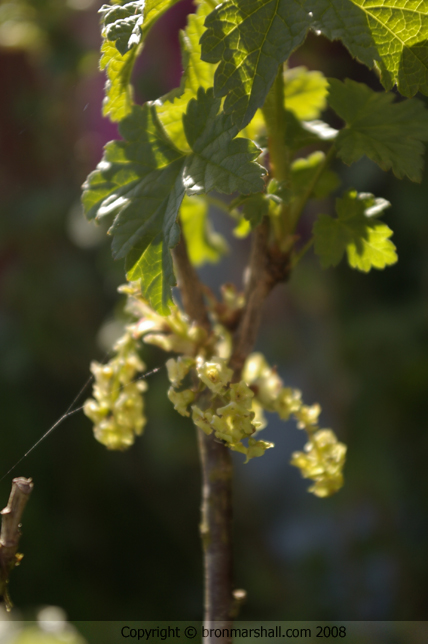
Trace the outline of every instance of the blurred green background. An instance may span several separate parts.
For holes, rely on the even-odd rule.
[[[268,300],[258,346],[290,386],[301,387],[305,401],[322,404],[322,426],[331,427],[349,447],[344,490],[324,501],[307,494],[308,484],[289,463],[291,452],[302,447],[305,436],[292,424],[272,419],[263,436],[277,447],[244,466],[239,454],[236,459],[235,584],[249,593],[240,619],[419,620],[428,619],[428,486],[427,482],[428,316],[428,183],[400,182],[365,159],[349,168],[337,165],[345,184],[389,199],[393,203],[385,218],[394,231],[400,262],[391,268],[364,275],[343,266],[322,272],[314,255],[300,264],[287,287],[278,287]],[[104,143],[117,136],[116,127],[101,117],[104,77],[97,71],[99,46],[98,0],[18,0],[0,3],[0,393],[1,406],[0,477],[61,416],[88,377],[90,361],[104,356],[123,304],[115,289],[125,280],[122,262],[113,262],[105,232],[84,222],[79,203],[81,184],[100,159]],[[80,413],[68,419],[0,484],[0,506],[6,505],[13,476],[32,476],[36,487],[25,513],[21,548],[26,558],[12,576],[11,595],[24,618],[32,618],[40,606],[60,605],[71,620],[201,619],[202,568],[198,529],[201,480],[193,426],[176,414],[166,397],[166,374],[162,371],[148,379],[147,412],[149,420],[145,433],[127,453],[109,453],[93,439],[90,422]],[[154,99],[180,83],[179,31],[193,7],[191,0],[182,0],[163,17],[150,36],[134,76],[137,101]],[[342,45],[312,36],[290,61],[341,79],[349,77],[380,89],[376,76],[351,59]],[[240,283],[249,241],[230,237],[231,225],[220,212],[212,212],[215,229],[229,235],[232,251],[218,268],[204,267],[200,274],[215,290],[223,280]],[[148,346],[143,356],[150,370],[165,361],[162,352]],[[306,213],[301,233],[309,232],[315,212]]]

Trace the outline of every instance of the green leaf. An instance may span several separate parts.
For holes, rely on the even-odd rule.
[[[371,69],[376,63],[382,70],[382,79],[387,89],[397,82],[403,94],[412,95],[418,90],[428,93],[428,55],[426,43],[428,36],[428,13],[425,0],[380,0],[375,4],[369,0],[225,0],[206,19],[207,30],[201,41],[204,61],[219,64],[215,77],[215,92],[217,96],[226,96],[225,111],[233,114],[234,121],[242,128],[249,122],[257,109],[262,106],[276,75],[278,68],[305,39],[309,29],[332,40],[341,39],[352,55]]]
[[[252,142],[240,138],[232,140],[238,129],[231,125],[230,117],[218,113],[221,101],[214,98],[212,89],[206,92],[201,88],[196,99],[190,101],[185,118],[185,131],[190,152],[186,154],[177,149],[165,133],[158,119],[154,105],[134,106],[131,114],[120,123],[119,130],[124,140],[111,142],[106,146],[104,156],[96,171],[91,174],[84,186],[83,202],[87,218],[115,218],[109,232],[113,237],[113,255],[117,258],[125,257],[129,280],[140,279],[143,294],[155,309],[165,315],[171,302],[171,288],[175,283],[169,249],[177,244],[180,231],[176,222],[179,209],[185,193],[194,194],[214,189],[225,192],[238,190],[242,192],[260,191],[263,187],[264,169],[253,161],[261,152]]]
[[[170,8],[180,0],[134,0],[129,2],[124,1],[110,5],[103,5],[98,11],[102,15],[103,31],[103,36],[109,41],[114,43],[119,52],[123,55],[135,46],[141,44],[156,21]]]
[[[99,11],[102,16],[102,31],[103,41],[101,49],[100,69],[106,71],[107,79],[103,104],[103,116],[109,116],[112,121],[120,121],[131,112],[133,103],[133,95],[130,83],[133,67],[138,53],[144,40],[150,29],[159,17],[179,0],[138,0],[130,2],[122,2],[121,4],[103,5]]]
[[[315,244],[315,252],[319,255],[322,267],[336,266],[341,260],[346,250],[349,266],[367,273],[371,268],[383,269],[385,266],[393,264],[397,261],[396,248],[389,238],[393,234],[390,228],[376,219],[390,203],[383,199],[377,199],[371,194],[348,191],[343,198],[336,200],[337,219],[323,214],[316,221],[313,229]]]
[[[291,166],[291,187],[293,196],[300,196],[305,193],[319,169],[319,166],[325,161],[325,153],[318,151],[313,153],[306,158],[299,158],[294,161]],[[338,175],[333,171],[326,169],[320,176],[313,191],[313,197],[319,199],[329,196],[341,184]]]
[[[420,181],[422,176],[424,146],[421,141],[428,141],[428,111],[422,102],[416,99],[411,99],[394,103],[394,94],[375,92],[365,85],[347,79],[344,83],[334,79],[329,79],[329,104],[346,123],[347,127],[341,130],[336,140],[338,154],[346,164],[351,164],[365,155],[374,161],[384,170],[392,169],[398,179],[406,175],[413,181]]]
[[[186,239],[189,254],[191,262],[196,266],[202,265],[208,262],[215,263],[228,251],[228,246],[224,238],[213,230],[208,219],[208,213],[209,207],[206,199],[194,196],[192,197],[185,196],[180,209],[180,217],[183,233]]]
[[[112,121],[116,122],[121,120],[132,111],[133,97],[132,88],[130,84],[131,76],[136,56],[137,48],[134,48],[122,56],[116,48],[115,45],[107,40],[104,40],[101,49],[100,69],[107,71],[107,79],[105,87],[105,97],[103,101],[103,108],[102,112],[104,116],[109,116]]]
[[[189,14],[187,28],[181,33],[181,44],[183,59],[183,85],[184,89],[190,89],[196,97],[199,87],[207,89],[213,86],[216,66],[201,60],[201,49],[200,40],[205,30],[204,24],[207,17],[212,10],[208,3],[203,3],[199,5],[195,14]]]
[[[314,122],[300,122],[292,112],[287,109],[285,111],[285,122],[286,144],[287,146],[292,152],[297,151],[306,146],[318,143],[320,139],[324,139],[323,135],[320,136],[319,130],[311,128],[310,124]],[[315,123],[320,123],[319,121],[315,121]]]
[[[145,0],[144,9],[144,21],[142,25],[142,33],[144,40],[148,33],[155,23],[164,13],[178,2],[181,0]]]
[[[249,235],[262,221],[264,216],[267,216],[271,208],[282,204],[282,199],[275,193],[269,191],[275,181],[276,192],[284,192],[284,187],[281,191],[275,179],[274,178],[269,184],[267,194],[263,193],[257,193],[252,195],[241,197],[237,197],[230,205],[230,209],[236,211],[237,208],[242,207],[242,215],[239,219],[237,225],[233,230],[234,237],[243,238]]]
[[[246,137],[257,143],[266,136],[266,128],[262,110],[258,109],[249,124],[244,128],[242,129],[241,134]]]
[[[144,12],[145,0],[137,0],[122,4],[104,5],[98,10],[102,17],[102,22],[104,26],[103,35],[105,39],[115,44],[116,48],[122,56],[135,46],[140,44],[142,37],[141,27],[144,20]]]
[[[263,194],[259,193],[245,198],[242,203],[244,218],[249,221],[252,230],[253,229],[260,224],[264,216],[267,216],[269,212],[269,198]]]
[[[204,31],[204,22],[211,9],[208,4],[204,3],[198,6],[196,14],[189,14],[187,28],[181,33],[181,44],[183,67],[184,71],[180,87],[173,90],[156,102],[156,109],[159,119],[167,134],[178,148],[188,152],[189,148],[183,127],[182,116],[186,112],[189,101],[196,96],[199,86],[207,89],[213,86],[216,66],[202,61],[201,54],[200,39]]]
[[[169,249],[177,244],[179,237],[179,229],[176,223],[177,213],[184,194],[182,175],[185,158],[163,135],[152,106],[147,104],[142,107],[134,106],[132,113],[120,123],[120,132],[125,140],[109,142],[106,147],[104,156],[96,171],[91,174],[84,186],[83,203],[88,218],[116,217],[108,233],[113,235],[112,249],[115,259],[127,256],[126,265],[129,279],[141,279],[142,292],[156,310],[167,314],[171,300],[171,288],[175,283]]]
[[[232,123],[231,117],[219,112],[221,101],[214,98],[212,89],[205,91],[201,88],[198,92],[198,98],[189,102],[187,111],[183,118],[184,128],[187,140],[194,153],[187,158],[185,171],[184,182],[187,194],[198,194],[210,191],[214,189],[223,193],[230,194],[236,191],[242,194],[249,194],[262,191],[264,187],[263,176],[265,172],[261,166],[253,162],[260,155],[260,150],[253,142],[243,138],[234,138],[238,132],[238,128]]]
[[[251,226],[250,222],[245,217],[241,217],[241,218],[236,226],[232,231],[234,236],[241,239],[246,237],[250,234],[252,229]]]
[[[428,5],[427,0],[381,0],[377,3],[370,0],[352,0],[366,14],[368,26],[372,34],[381,59],[378,65],[380,69],[382,83],[387,90],[391,89],[396,84],[401,94],[410,97],[415,95],[419,91],[424,94],[428,95]]]
[[[327,106],[326,98],[328,90],[328,81],[320,71],[308,71],[304,66],[287,69],[284,73],[284,86],[285,106],[289,110],[300,120],[309,120],[318,119],[321,113]]]
[[[176,285],[172,259],[168,245],[163,243],[163,233],[161,232],[156,237],[148,236],[142,238],[126,257],[127,281],[140,281],[142,294],[146,297],[153,309],[164,315],[168,314],[173,303],[171,295],[171,288]],[[179,237],[171,239],[174,246],[178,241]]]

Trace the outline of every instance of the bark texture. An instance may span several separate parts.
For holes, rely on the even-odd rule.
[[[11,492],[7,506],[1,511],[2,519],[0,537],[0,600],[6,605],[6,609],[10,611],[12,604],[8,591],[9,576],[14,567],[19,563],[22,558],[17,552],[21,533],[20,529],[23,511],[31,493],[33,488],[33,484],[31,479],[26,479],[21,477],[13,479]]]

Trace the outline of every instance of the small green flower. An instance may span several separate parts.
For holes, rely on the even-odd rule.
[[[244,381],[240,381],[242,382],[231,384],[230,387],[230,400],[247,409],[251,411],[252,403],[252,399],[254,396],[254,392],[248,387]]]
[[[206,363],[200,355],[197,360],[197,373],[201,381],[215,394],[223,394],[232,377],[233,373],[232,369],[228,368],[226,360],[218,357],[214,357],[207,361]]]
[[[168,391],[168,396],[169,400],[173,403],[175,410],[183,416],[191,416],[188,410],[188,406],[194,401],[194,393],[189,389],[178,392],[171,386]]]
[[[204,413],[198,406],[194,405],[191,407],[192,411],[192,419],[195,425],[201,429],[208,435],[212,434],[213,429],[211,426],[211,420],[213,415],[211,411],[207,409]]]
[[[246,452],[247,457],[246,462],[248,462],[251,458],[263,456],[265,452],[265,450],[274,447],[273,443],[261,440],[257,440],[253,438],[248,438],[248,446]]]
[[[297,415],[300,411],[302,406],[301,394],[300,390],[282,387],[279,391],[276,399],[273,404],[274,409],[282,420],[288,420],[291,414]]]
[[[302,405],[299,410],[297,410],[293,413],[298,421],[297,425],[299,429],[302,429],[317,425],[319,416],[321,411],[321,408],[319,404],[315,404],[311,406]]]
[[[317,496],[322,497],[329,496],[339,490],[343,485],[343,470],[346,454],[346,446],[338,441],[333,431],[329,429],[323,429],[314,433],[309,441],[304,447],[304,452],[295,452],[292,456],[291,463],[300,469],[303,477],[312,479],[314,483],[308,490],[312,492]]]
[[[180,386],[181,382],[188,373],[192,367],[195,363],[194,359],[189,356],[181,356],[177,359],[171,358],[166,363],[168,373],[168,377],[171,383],[175,387]]]

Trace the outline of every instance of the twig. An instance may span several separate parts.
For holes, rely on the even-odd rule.
[[[205,583],[205,628],[215,627],[230,630],[237,606],[233,595],[232,564],[232,463],[229,449],[214,439],[213,435],[207,436],[199,429],[198,437],[203,479],[201,535],[204,553]],[[234,349],[231,360],[235,380],[239,378],[242,367],[255,342],[259,328],[264,300],[276,284],[287,279],[290,271],[289,255],[283,253],[274,245],[269,244],[269,222],[267,218],[257,227],[254,233],[249,269],[250,273],[246,288],[245,297],[246,302],[234,340]],[[184,309],[192,320],[209,327],[209,321],[203,297],[203,288],[196,273],[189,260],[183,236],[173,253]],[[204,639],[205,644],[227,644],[232,640],[228,637],[213,638],[209,636]]]
[[[284,254],[275,246],[269,246],[269,222],[267,218],[255,229],[249,267],[249,276],[246,287],[245,298],[246,303],[243,312],[234,340],[234,348],[230,364],[235,373],[235,380],[239,379],[242,368],[248,355],[253,348],[258,334],[264,301],[276,284],[287,280],[290,272],[290,259],[288,254]]]
[[[9,596],[8,589],[9,576],[12,570],[22,559],[22,555],[17,554],[18,545],[21,534],[20,529],[22,514],[33,488],[33,483],[31,479],[26,479],[21,477],[13,479],[11,492],[7,506],[1,511],[2,519],[0,538],[0,596],[3,600],[8,611],[12,608],[12,603]]]
[[[229,448],[215,441],[213,435],[207,436],[198,428],[198,440],[203,480],[200,530],[204,554],[205,600],[205,625],[208,629],[215,621],[218,628],[220,622],[223,628],[231,628],[232,624],[231,618],[234,602],[232,591],[232,464]],[[173,254],[184,310],[191,319],[209,329],[210,325],[203,297],[203,287],[189,259],[185,241],[182,234],[180,242],[174,250]],[[231,640],[227,637],[213,639],[207,636],[204,643],[228,644]]]
[[[232,594],[233,582],[232,537],[232,464],[230,450],[221,443],[214,440],[213,435],[207,436],[199,429],[198,436],[203,478],[201,518],[200,530],[204,554],[205,590],[205,614],[204,619],[206,628],[213,628],[230,629],[232,625],[232,614],[235,602]],[[205,644],[219,643],[228,644],[232,639],[228,637],[213,638],[209,636],[204,639]]]
[[[192,321],[194,321],[209,331],[210,329],[210,324],[204,300],[202,285],[196,272],[189,259],[187,248],[183,233],[182,233],[178,244],[172,251],[173,258],[175,265],[178,281],[178,286],[180,290],[183,304],[183,308]]]

